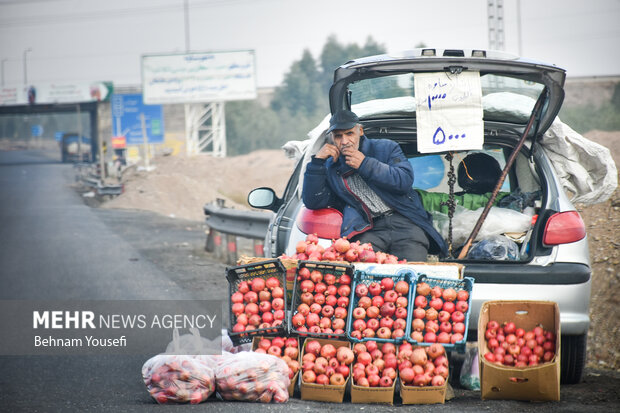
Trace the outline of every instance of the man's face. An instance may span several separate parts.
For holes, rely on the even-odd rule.
[[[351,129],[343,130],[335,130],[331,132],[333,141],[335,146],[341,151],[346,147],[351,147],[356,150],[360,149],[359,148],[360,137],[363,135],[363,126],[357,125]]]

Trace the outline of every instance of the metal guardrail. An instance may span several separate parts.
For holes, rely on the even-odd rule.
[[[215,201],[204,205],[203,209],[206,216],[206,222],[209,227],[205,249],[207,252],[215,252],[218,257],[225,257],[228,264],[235,264],[237,261],[237,242],[236,237],[240,237],[252,239],[254,244],[254,256],[263,256],[264,242],[273,213],[267,213],[255,211],[243,211],[225,207],[222,198]],[[221,234],[226,235],[226,250],[222,241]]]
[[[76,181],[81,181],[86,186],[92,188],[100,196],[117,196],[123,193],[123,184],[104,184],[96,172],[96,169],[92,164],[85,164],[79,163],[74,165],[76,172]],[[92,172],[94,168],[95,172]]]

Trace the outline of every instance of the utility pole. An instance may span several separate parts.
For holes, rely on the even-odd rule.
[[[487,0],[488,24],[488,31],[489,49],[494,50],[505,50],[504,39],[503,0]]]
[[[27,53],[32,51],[32,49],[30,48],[28,48],[24,50],[23,55],[23,60],[24,80],[24,84],[26,87],[28,83],[27,80]]]
[[[184,0],[184,19],[185,41],[185,49],[186,53],[189,53],[190,47],[189,23],[189,3],[188,5],[189,0]]]
[[[9,60],[7,58],[3,58],[1,61],[1,86],[4,86],[5,84],[5,80],[4,63]]]
[[[517,0],[516,6],[517,10],[516,9],[517,17],[517,34],[518,48],[518,52],[519,56],[523,56],[522,47],[522,29],[521,24],[522,26],[521,15],[521,0]]]

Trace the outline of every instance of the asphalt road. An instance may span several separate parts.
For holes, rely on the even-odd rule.
[[[202,223],[185,221],[143,212],[100,209],[88,207],[75,187],[73,166],[59,163],[55,156],[31,151],[0,152],[0,300],[144,300],[227,299],[226,266],[204,252],[205,228]],[[140,369],[148,356],[0,356],[0,411],[57,412],[109,412],[180,411],[188,408],[194,411],[289,411],[402,411],[414,406],[400,406],[398,397],[394,406],[319,403],[299,400],[299,393],[286,404],[252,404],[214,400],[195,406],[159,406],[151,399],[142,382]],[[479,392],[464,390],[452,379],[455,397],[442,405],[422,405],[413,407],[418,411],[533,411],[620,411],[620,374],[601,371],[588,371],[582,384],[561,387],[561,402],[535,403],[515,401],[482,401]]]

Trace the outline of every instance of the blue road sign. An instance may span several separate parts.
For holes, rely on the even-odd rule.
[[[43,135],[43,129],[42,125],[33,125],[31,128],[31,135],[34,137],[39,137]]]
[[[161,105],[144,105],[143,102],[142,94],[113,94],[111,98],[112,128],[114,136],[125,136],[128,145],[136,145],[144,143],[142,128],[141,114],[144,114],[148,143],[163,143],[164,139],[164,134],[163,111]]]

